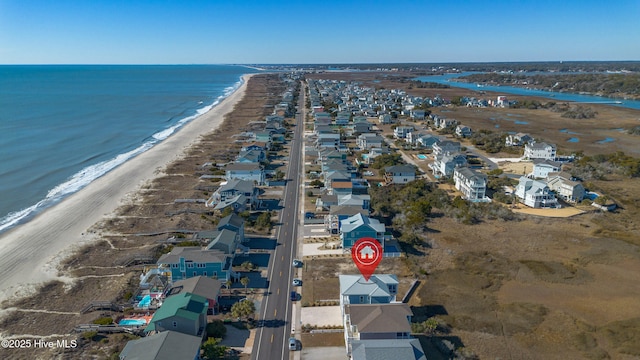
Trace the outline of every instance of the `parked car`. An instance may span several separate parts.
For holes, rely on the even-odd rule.
[[[302,261],[298,259],[294,259],[292,263],[292,266],[298,268],[302,267],[303,266],[303,262]]]
[[[315,216],[316,215],[312,212],[306,212],[305,214],[305,218],[308,219],[313,219]]]
[[[297,340],[295,338],[291,337],[290,339],[289,337],[289,350],[293,350],[293,351],[297,350]]]
[[[294,278],[292,282],[292,285],[295,286],[302,286],[302,280],[298,278]]]
[[[291,301],[296,301],[298,297],[298,296],[297,292],[293,291],[290,293],[290,297]]]

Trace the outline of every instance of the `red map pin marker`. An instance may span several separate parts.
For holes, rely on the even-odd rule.
[[[357,240],[351,249],[352,259],[355,264],[358,268],[367,282],[382,259],[383,255],[383,249],[381,244],[376,239],[368,237],[364,237]]]

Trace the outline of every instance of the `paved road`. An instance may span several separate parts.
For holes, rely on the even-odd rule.
[[[290,299],[290,292],[296,290],[291,284],[294,272],[292,261],[296,253],[299,195],[298,190],[300,185],[302,142],[304,111],[304,88],[301,88],[298,107],[299,111],[296,115],[296,125],[291,147],[287,176],[288,181],[284,191],[283,208],[280,213],[280,225],[277,231],[278,245],[272,254],[269,265],[267,294],[263,300],[259,317],[260,326],[257,331],[251,358],[259,360],[266,359],[286,359],[290,357],[288,345],[288,340],[291,335],[292,303]]]

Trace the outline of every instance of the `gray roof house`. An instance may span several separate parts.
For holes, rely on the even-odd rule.
[[[344,315],[344,306],[351,304],[378,304],[395,302],[399,283],[396,275],[390,274],[373,274],[367,282],[362,275],[339,275],[340,293],[340,303]]]
[[[407,339],[411,339],[411,318],[413,314],[408,304],[400,303],[384,303],[382,304],[349,304],[345,305],[343,321],[344,322],[345,344],[349,355],[352,351],[352,342],[360,340],[379,340],[386,339],[390,340]]]
[[[461,148],[461,144],[459,142],[446,140],[440,142],[432,145],[433,153],[434,157],[438,157],[442,155],[451,154],[460,152]]]
[[[530,179],[523,176],[519,180],[519,182],[515,190],[515,195],[519,198],[521,202],[530,207],[536,208],[553,207],[557,207],[557,200],[547,184],[544,182]]]
[[[265,160],[266,158],[264,151],[253,149],[249,150],[241,150],[239,154],[236,159],[236,162],[241,163],[258,163]]]
[[[586,192],[584,186],[579,182],[573,180],[570,174],[563,172],[559,172],[555,173],[550,173],[548,177],[547,184],[551,190],[556,192],[557,196],[566,201],[576,203],[583,200]]]
[[[255,207],[258,201],[257,197],[258,197],[259,190],[255,185],[253,181],[234,178],[223,183],[220,186],[204,204],[208,207],[215,207],[222,203],[226,203],[238,201],[238,195],[243,195],[246,202],[247,207],[251,209]]]
[[[219,280],[201,276],[198,276],[183,280],[176,281],[165,293],[165,297],[176,295],[182,293],[189,293],[201,296],[207,299],[209,304],[209,309],[214,309],[217,304],[222,284]]]
[[[522,146],[523,144],[531,142],[533,138],[527,134],[523,133],[516,133],[518,134],[508,135],[507,136],[505,140],[505,145],[508,146]]]
[[[341,220],[344,220],[351,216],[358,214],[361,214],[365,216],[369,216],[369,209],[364,209],[359,205],[334,205],[329,207],[329,214],[324,216],[324,221],[326,230],[334,234],[338,233]]]
[[[525,143],[524,158],[527,159],[542,159],[555,160],[556,156],[556,144],[548,144],[544,142],[539,143]]]
[[[426,134],[421,136],[417,137],[416,141],[416,145],[422,146],[423,147],[429,149],[433,148],[434,144],[438,143],[441,141],[437,136],[430,134]]]
[[[384,359],[422,360],[428,360],[422,348],[418,339],[382,339],[380,340],[354,340],[351,344],[351,360]]]
[[[456,135],[462,137],[468,137],[472,135],[472,131],[471,128],[468,127],[463,125],[457,125],[455,131]]]
[[[487,176],[483,174],[466,167],[459,167],[454,169],[453,179],[454,179],[455,188],[461,192],[462,192],[464,199],[474,202],[489,201],[489,199],[485,196],[487,181]]]
[[[186,359],[200,359],[200,346],[202,341],[201,337],[182,333],[175,331],[164,331],[159,333],[138,339],[129,341],[119,355],[119,360],[163,360]]]
[[[554,172],[560,172],[562,165],[562,163],[553,161],[548,159],[533,159],[533,171],[531,175],[535,178],[547,178],[548,174]]]
[[[258,163],[230,163],[225,166],[225,178],[228,180],[236,179],[240,179],[250,181],[254,181],[260,185],[264,184],[265,180],[265,175],[263,167]]]
[[[383,137],[373,133],[363,133],[356,138],[356,143],[358,147],[364,150],[373,148],[374,147],[378,147],[378,148],[382,146],[384,142],[384,138]]]
[[[429,165],[433,172],[436,178],[447,177],[453,175],[454,169],[458,167],[466,166],[467,164],[466,155],[459,153],[454,153],[452,154],[440,155],[436,157],[435,161]]]
[[[217,231],[217,235],[210,241],[206,248],[208,250],[219,250],[226,254],[235,254],[237,248],[240,242],[239,239],[239,235],[236,231],[225,229],[220,230],[222,231]]]
[[[391,166],[385,167],[384,179],[386,185],[393,184],[405,184],[412,181],[416,179],[416,171],[414,167],[409,165],[395,165]]]

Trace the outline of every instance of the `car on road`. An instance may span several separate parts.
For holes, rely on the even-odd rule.
[[[303,266],[303,262],[302,261],[298,259],[294,259],[292,263],[292,266],[298,268],[302,267]]]
[[[297,292],[293,291],[290,293],[290,297],[291,301],[296,301],[298,297],[298,296]]]
[[[291,337],[290,339],[289,337],[289,350],[297,350],[297,340],[295,338]]]
[[[298,278],[294,278],[292,282],[292,285],[295,286],[302,286],[302,280]]]

